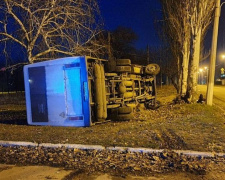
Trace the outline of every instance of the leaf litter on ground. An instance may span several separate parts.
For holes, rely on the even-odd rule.
[[[171,103],[176,96],[176,91],[172,86],[160,88],[157,95],[158,99],[161,103],[161,107],[155,110],[149,110],[143,109],[135,113],[133,120],[122,122],[110,122],[89,127],[84,128],[68,127],[33,126],[26,125],[25,100],[20,96],[20,100],[16,101],[13,95],[14,102],[9,100],[10,104],[4,103],[0,106],[0,140],[21,141],[28,141],[42,143],[59,143],[82,144],[109,146],[138,147],[168,149],[177,149],[203,151],[222,152],[225,147],[225,136],[224,132],[225,128],[225,122],[223,114],[220,109],[215,106],[210,107],[204,104],[184,104],[186,103],[177,104]],[[19,118],[20,123],[16,122]],[[7,100],[11,99],[8,96]]]

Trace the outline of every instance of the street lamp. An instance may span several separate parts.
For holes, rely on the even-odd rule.
[[[221,7],[220,4],[220,0],[216,0],[215,14],[214,21],[213,34],[212,41],[211,54],[210,58],[209,73],[208,83],[207,87],[207,91],[206,104],[212,106],[213,98],[213,89],[214,85],[215,69],[216,57],[217,49],[217,45],[218,33],[219,23],[220,11]],[[223,4],[222,2],[221,6]]]

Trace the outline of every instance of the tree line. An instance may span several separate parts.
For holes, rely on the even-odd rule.
[[[169,76],[177,90],[178,98],[192,101],[196,101],[197,79],[197,75],[199,62],[202,58],[202,51],[204,48],[204,38],[212,21],[215,4],[213,0],[185,0],[181,1],[175,0],[160,0],[162,7],[162,21],[159,32],[163,35],[163,39],[165,43],[161,48],[151,48],[147,50],[137,50],[134,46],[134,42],[138,38],[131,28],[119,27],[109,33],[104,30],[103,22],[97,0],[44,0],[1,0],[0,5],[0,43],[6,59],[11,57],[19,51],[25,58],[25,62],[31,63],[61,57],[67,56],[88,55],[101,58],[106,58],[110,55],[115,58],[132,58],[134,63],[146,64],[150,55],[151,61],[158,61],[162,67],[162,70]]]
[[[162,25],[165,36],[164,37],[169,46],[171,54],[173,59],[170,61],[175,65],[176,69],[173,74],[177,79],[177,80],[174,84],[177,90],[178,98],[184,99],[190,101],[195,102],[197,98],[197,83],[199,64],[200,61],[203,57],[204,42],[204,38],[211,23],[212,22],[213,14],[215,7],[215,2],[211,0],[186,0],[182,1],[172,0],[161,0],[162,7],[163,21],[163,25]]]

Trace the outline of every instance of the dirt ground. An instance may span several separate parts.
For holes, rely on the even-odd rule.
[[[60,180],[62,179],[71,173],[72,171],[65,170],[61,168],[55,168],[44,166],[18,166],[10,165],[0,164],[0,179],[3,180],[40,180],[49,179]]]
[[[218,105],[224,110],[224,103],[215,98],[214,102],[217,106],[211,107],[199,104],[195,105],[190,104],[186,105],[176,105],[166,106],[167,102],[171,102],[174,97],[173,93],[169,94],[169,91],[162,91],[158,96],[161,102],[163,102],[162,107],[154,111],[139,112],[136,118],[139,121],[134,120],[129,122],[111,123],[85,128],[44,127],[28,126],[21,124],[18,120],[25,120],[26,116],[24,103],[13,105],[1,104],[0,109],[2,111],[0,114],[3,120],[7,120],[14,123],[5,122],[0,123],[0,140],[12,140],[36,142],[43,142],[62,143],[99,144],[107,146],[118,145],[118,146],[139,147],[164,148],[181,149],[188,149],[202,151],[224,152],[225,142],[225,136],[224,132],[225,128],[225,114],[221,111],[217,109]],[[34,180],[51,179],[74,180],[221,180],[225,179],[225,162],[217,163],[217,162],[208,167],[205,175],[200,175],[195,173],[185,172],[172,172],[165,174],[148,174],[148,176],[135,176],[131,174],[115,173],[108,173],[96,172],[91,174],[87,172],[42,166],[19,166],[0,164],[0,180]],[[222,98],[225,91],[219,91]],[[201,93],[206,91],[202,85]],[[13,122],[16,117],[17,121]],[[53,139],[54,136],[58,138]],[[138,134],[138,136],[133,135]]]
[[[70,170],[66,170],[62,168],[49,167],[45,166],[20,166],[0,164],[0,179],[3,180],[51,180],[49,179],[58,180],[220,180],[225,179],[225,173],[224,169],[225,165],[220,166],[216,168],[213,166],[211,170],[204,175],[200,175],[192,173],[180,172],[172,172],[165,174],[151,174],[148,176],[138,176],[123,174],[117,174],[109,173],[111,174],[96,172],[92,174],[86,173],[82,171]]]
[[[4,95],[0,95],[0,139],[4,141],[19,141],[43,143],[66,144],[74,144],[101,145],[107,147],[115,146],[128,147],[140,147],[160,149],[190,150],[223,153],[225,148],[225,110],[224,101],[218,101],[218,99],[214,99],[215,106],[211,107],[204,104],[187,104],[183,103],[177,104],[172,103],[174,98],[176,97],[176,92],[173,86],[164,86],[158,89],[157,99],[161,102],[161,107],[155,110],[148,110],[138,109],[134,114],[134,118],[129,121],[121,122],[117,122],[113,121],[86,128],[64,127],[38,126],[31,126],[27,125],[25,101],[24,96],[15,94]],[[220,99],[225,96],[225,87],[220,86],[215,88],[215,95]],[[199,86],[199,94],[201,93],[205,94],[206,86]]]

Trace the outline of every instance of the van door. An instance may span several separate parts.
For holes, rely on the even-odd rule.
[[[31,106],[32,122],[48,122],[48,118],[47,101],[46,91],[45,68],[44,66],[39,66],[41,67],[32,67],[28,68],[29,76],[30,97],[31,102]]]
[[[78,62],[76,65],[70,66],[69,65],[65,66],[65,80],[66,106],[66,111],[67,116],[72,119],[76,117],[78,121],[79,120],[83,120],[83,110],[82,93],[81,74],[80,64],[79,66]]]

